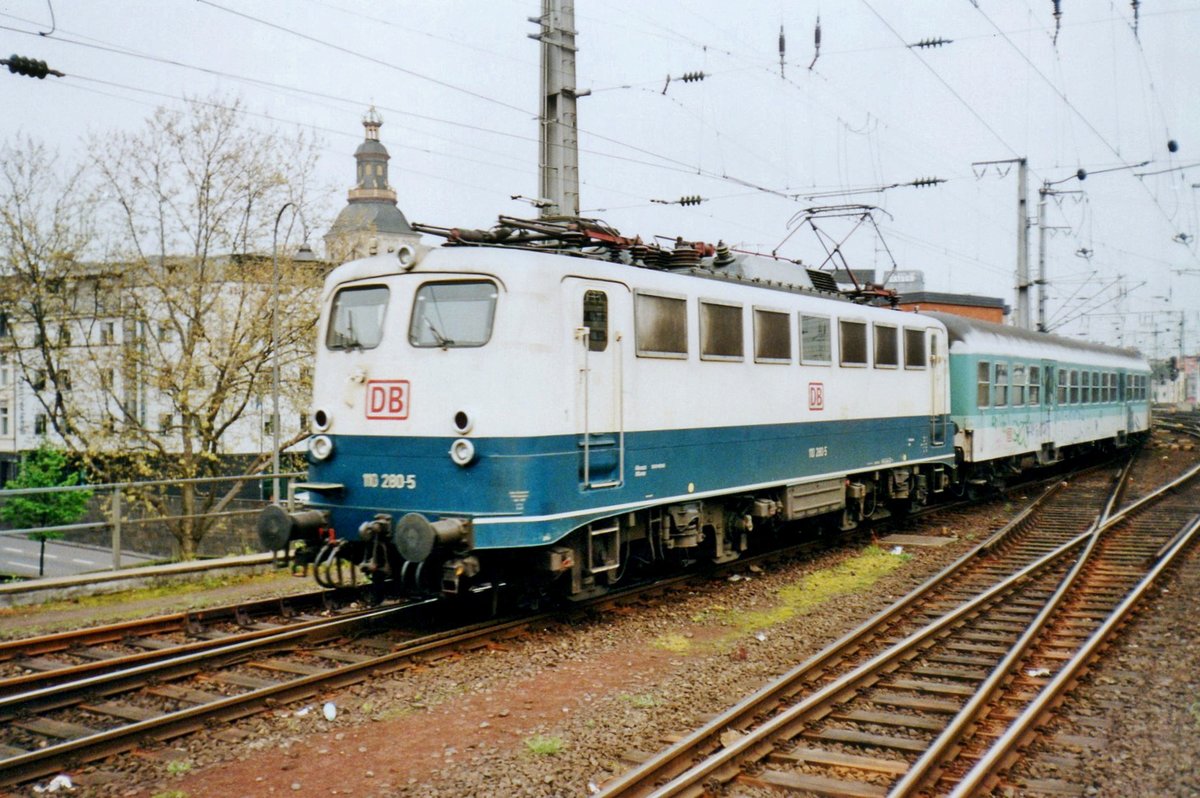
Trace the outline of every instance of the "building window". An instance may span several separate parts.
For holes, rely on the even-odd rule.
[[[687,332],[687,314],[686,299],[640,293],[635,294],[635,338],[637,355],[641,356],[675,358],[686,358],[688,353]]]
[[[110,345],[114,343],[115,329],[115,323],[110,321],[102,324],[100,332],[100,341],[102,345]]]
[[[790,318],[788,313],[755,308],[753,312],[755,357],[756,362],[775,363],[790,363],[791,353]]]
[[[10,411],[7,404],[0,404],[0,436],[6,436],[10,435]]]
[[[844,366],[867,366],[867,343],[866,322],[840,320],[839,325],[840,353],[840,363]]]
[[[47,432],[47,416],[43,413],[36,413],[34,420],[34,434],[39,435],[45,435]]]
[[[700,321],[701,355],[702,359],[711,359],[741,361],[743,357],[744,351],[742,309],[741,305],[729,305],[700,301]]]
[[[810,365],[829,365],[831,361],[831,333],[829,317],[802,315],[800,319],[801,353],[801,362]]]
[[[71,333],[68,325],[60,325],[58,332],[58,338],[60,346],[69,346],[71,343]]]
[[[977,403],[978,407],[983,408],[989,407],[991,393],[990,384],[990,363],[986,361],[980,361],[977,365]]]
[[[159,433],[168,433],[171,429],[173,425],[173,413],[162,413],[159,417]]]
[[[0,337],[6,337],[10,335],[9,321],[7,313],[0,313]]]
[[[41,391],[45,389],[46,385],[46,371],[42,369],[35,370],[33,378],[30,383],[32,388],[36,391]]]
[[[873,325],[874,332],[875,367],[894,368],[899,365],[899,355],[897,337],[897,327],[877,323]]]
[[[588,351],[601,352],[606,350],[608,341],[608,317],[607,296],[605,292],[597,290],[588,290],[583,295],[582,324],[587,330],[587,345]]]
[[[922,369],[927,368],[928,362],[926,347],[926,337],[924,329],[915,329],[905,328],[904,332],[905,346],[905,367],[911,369]]]
[[[69,370],[61,369],[58,373],[57,387],[62,391],[68,391],[72,390],[71,376]]]

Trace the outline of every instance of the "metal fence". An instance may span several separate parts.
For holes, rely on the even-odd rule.
[[[167,527],[171,522],[194,518],[209,518],[218,521],[199,542],[196,554],[204,556],[220,556],[260,550],[254,523],[258,512],[270,503],[270,499],[260,498],[263,486],[277,478],[286,481],[286,506],[291,511],[294,503],[293,480],[305,477],[303,472],[246,474],[181,480],[157,480],[57,487],[14,489],[0,489],[0,505],[12,497],[90,491],[92,496],[84,521],[64,525],[17,529],[0,529],[0,536],[34,537],[46,532],[63,541],[112,547],[113,569],[121,568],[122,547],[165,560],[176,559],[180,556],[179,543]],[[129,498],[150,489],[161,490],[166,501],[179,507],[179,496],[171,491],[187,484],[201,486],[223,486],[227,490],[239,485],[242,495],[231,500],[225,510],[216,513],[186,515],[181,512],[164,515],[147,515],[137,501]]]

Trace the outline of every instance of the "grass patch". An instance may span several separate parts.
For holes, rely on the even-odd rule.
[[[181,790],[172,790],[168,791],[156,793],[150,797],[152,798],[188,798],[188,793]]]
[[[178,777],[187,773],[191,770],[192,766],[190,762],[183,760],[170,760],[166,766],[166,770],[169,775]]]
[[[561,738],[544,736],[539,734],[529,738],[524,741],[526,747],[530,753],[540,756],[555,755],[561,752],[565,747],[565,743]]]
[[[651,643],[652,646],[674,653],[680,654],[688,652],[691,648],[692,644],[690,639],[679,633],[669,633],[655,638]]]
[[[912,557],[907,554],[893,554],[875,545],[870,545],[859,554],[834,566],[808,575],[796,583],[784,587],[778,591],[779,604],[764,610],[728,611],[723,622],[736,628],[738,636],[763,630],[805,614],[839,596],[854,594],[868,588],[884,576],[899,568]]]
[[[653,695],[647,694],[635,695],[627,694],[623,694],[619,697],[622,701],[636,708],[646,709],[654,707],[658,705],[658,701]]]

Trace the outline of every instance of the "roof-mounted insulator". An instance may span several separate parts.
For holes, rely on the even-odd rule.
[[[930,49],[940,47],[953,42],[953,40],[940,37],[936,38],[926,38],[912,44],[906,46],[911,49]]]

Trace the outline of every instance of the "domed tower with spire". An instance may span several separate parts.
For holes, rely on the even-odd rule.
[[[395,251],[399,246],[416,244],[419,238],[397,206],[397,194],[388,182],[388,151],[379,139],[379,130],[384,121],[373,105],[362,120],[366,137],[353,154],[357,163],[357,185],[349,190],[347,206],[340,212],[324,239],[328,258],[333,264],[371,255]]]

